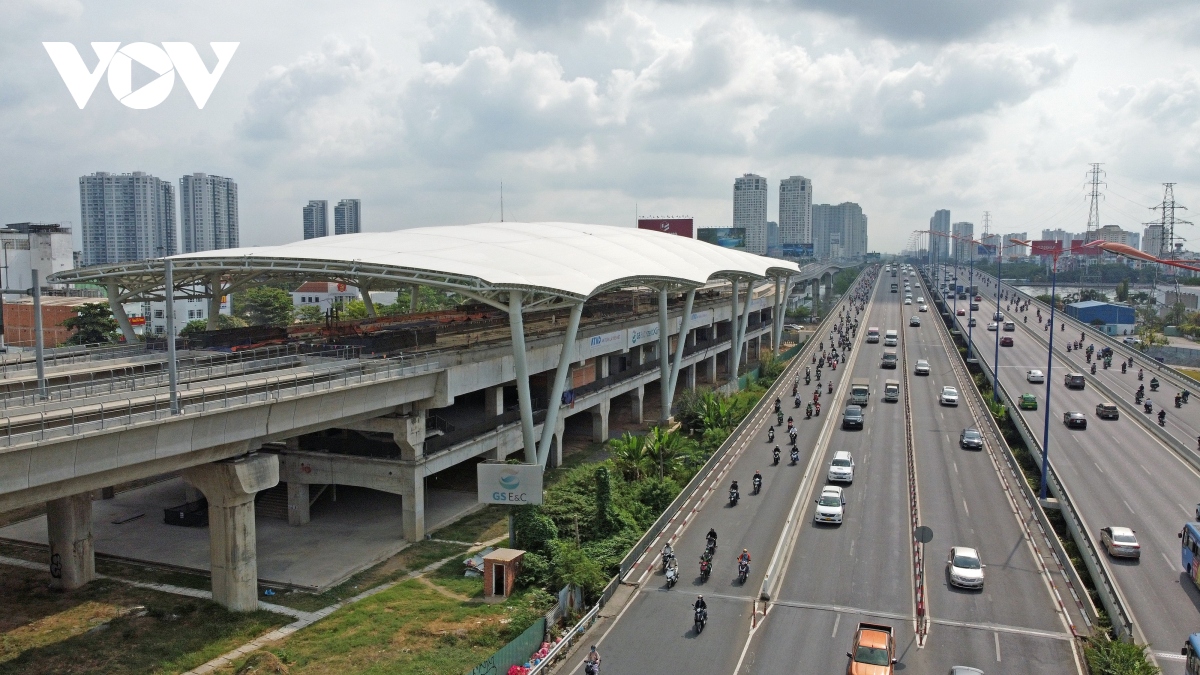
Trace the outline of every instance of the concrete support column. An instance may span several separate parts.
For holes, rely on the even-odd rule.
[[[828,273],[825,284],[825,290],[824,294],[827,300],[831,299],[833,294],[833,273]]]
[[[610,373],[610,356],[606,355],[597,357],[596,366],[596,375],[598,379],[607,378]]]
[[[611,399],[605,399],[591,409],[592,425],[592,438],[593,442],[606,442],[609,438],[609,428]]]
[[[369,293],[369,289],[363,286],[360,281],[359,289],[361,298],[364,304],[367,316],[373,318],[377,317],[375,307]]]
[[[707,361],[708,365],[706,371],[709,379],[709,383],[715,384],[717,381],[717,354],[714,353]]]
[[[504,411],[504,386],[497,386],[485,389],[485,418],[491,418],[501,416]]]
[[[684,369],[684,379],[685,385],[688,389],[693,391],[696,389],[697,375],[696,370],[698,365],[694,363]]]
[[[207,284],[209,296],[208,301],[207,324],[206,329],[210,331],[218,330],[219,326],[219,318],[222,292],[222,288],[219,273],[215,273],[210,276]]]
[[[212,589],[214,601],[232,611],[255,611],[258,607],[257,586],[256,534],[254,499],[257,492],[275,486],[279,480],[279,464],[277,455],[254,453],[243,457],[187,468],[183,473],[184,479],[201,490],[208,500]]]
[[[630,392],[631,402],[631,415],[632,419],[635,424],[643,424],[643,418],[644,402],[645,390],[644,385],[640,385]]]
[[[418,312],[419,286],[414,284],[415,285],[410,286],[410,305],[409,310],[410,314]]]
[[[135,342],[137,338],[128,317],[120,300],[120,296],[118,287],[115,281],[110,280],[107,285],[107,295],[111,311],[127,343]]]
[[[565,434],[565,417],[560,416],[556,423],[552,439],[550,443],[553,447],[548,458],[546,466],[558,467],[562,465],[563,450],[563,446]]]
[[[306,524],[310,522],[310,485],[289,481],[287,485],[288,495],[288,519],[289,525],[297,526]]]
[[[78,588],[91,581],[95,576],[94,553],[91,527],[92,505],[90,491],[66,497],[47,501],[47,518],[50,558],[51,587],[61,590],[70,590]]]
[[[420,541],[425,538],[425,494],[424,475],[421,467],[413,466],[403,466],[401,470],[401,475],[400,479],[406,490],[402,497],[402,526],[404,538],[413,543]]]

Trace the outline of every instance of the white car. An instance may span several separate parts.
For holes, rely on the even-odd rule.
[[[996,331],[1000,328],[997,322],[990,322],[987,326],[987,330],[990,331]]]
[[[914,374],[919,375],[930,375],[930,365],[928,361],[924,359],[919,359],[916,363],[914,371]]]
[[[919,304],[923,304],[926,302],[924,296],[920,296],[916,299]]]
[[[904,300],[904,305],[912,305],[913,303],[912,299],[913,298],[909,297]]]
[[[925,304],[920,304],[918,308],[919,313],[920,312],[927,312],[929,307]]]
[[[822,489],[820,497],[816,502],[817,506],[814,515],[814,522],[840,524],[842,523],[845,506],[845,500],[843,488],[835,486],[826,486]]]
[[[940,395],[940,403],[943,405],[954,406],[958,405],[959,394],[956,388],[952,386],[943,386]]]
[[[957,587],[973,589],[982,589],[984,584],[984,566],[981,562],[977,551],[972,548],[955,546],[951,548],[947,563],[947,571],[950,583]]]
[[[1031,383],[1045,383],[1045,374],[1040,370],[1032,369],[1027,371],[1026,376],[1027,381]]]
[[[853,482],[854,478],[854,462],[851,453],[847,451],[836,451],[830,465],[827,476],[828,482]]]

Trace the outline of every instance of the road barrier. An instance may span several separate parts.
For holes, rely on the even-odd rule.
[[[910,520],[910,535],[912,539],[912,566],[915,608],[916,612],[916,635],[922,645],[929,628],[925,588],[925,567],[923,555],[923,544],[918,540],[917,529],[920,525],[919,498],[916,464],[916,449],[911,400],[910,373],[907,358],[907,334],[910,327],[904,329],[901,338],[903,345],[900,351],[901,362],[899,367],[903,368],[904,410],[906,465],[909,494]]]

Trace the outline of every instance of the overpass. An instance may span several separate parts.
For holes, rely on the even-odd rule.
[[[114,363],[87,363],[75,373],[51,372],[49,397],[12,405],[0,421],[0,510],[47,501],[53,583],[72,588],[92,579],[91,491],[138,478],[176,470],[208,499],[214,599],[235,610],[257,607],[253,499],[260,490],[288,481],[290,521],[301,526],[307,519],[309,486],[340,482],[400,493],[404,501],[403,530],[409,540],[424,536],[424,478],[448,466],[483,456],[500,459],[521,450],[527,463],[545,465],[559,459],[565,416],[590,412],[596,439],[605,439],[613,398],[624,397],[639,418],[647,384],[658,383],[666,418],[677,385],[735,377],[764,343],[779,345],[781,304],[797,266],[656,232],[566,223],[489,224],[333,237],[277,247],[217,251],[58,273],[57,282],[96,282],[107,287],[120,324],[129,328],[119,309],[124,301],[202,295],[215,302],[224,294],[261,283],[318,279],[352,284],[366,291],[424,285],[462,295],[506,316],[509,340],[498,338],[492,324],[450,349],[412,349],[371,358],[349,350],[267,355],[241,363],[197,364],[204,356],[189,352],[137,357],[160,365],[151,380],[114,374]],[[366,456],[302,446],[305,436],[327,429],[352,429],[370,438],[389,438],[394,451]],[[469,420],[461,429],[429,429],[438,412]]]

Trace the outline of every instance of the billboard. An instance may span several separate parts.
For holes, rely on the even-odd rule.
[[[508,504],[513,505],[542,504],[542,487],[543,469],[540,465],[520,464],[509,464],[501,462],[482,462],[477,465],[478,489],[478,503]]]
[[[693,218],[638,218],[638,229],[659,231],[689,238],[694,238]]]
[[[1030,255],[1053,255],[1060,254],[1063,250],[1063,242],[1060,240],[1035,240],[1031,242]]]
[[[781,244],[782,257],[795,258],[809,258],[814,257],[814,244],[810,243],[802,243],[798,244]]]
[[[727,248],[740,248],[744,249],[746,246],[746,232],[745,228],[702,228],[697,231],[697,238],[701,241]]]

